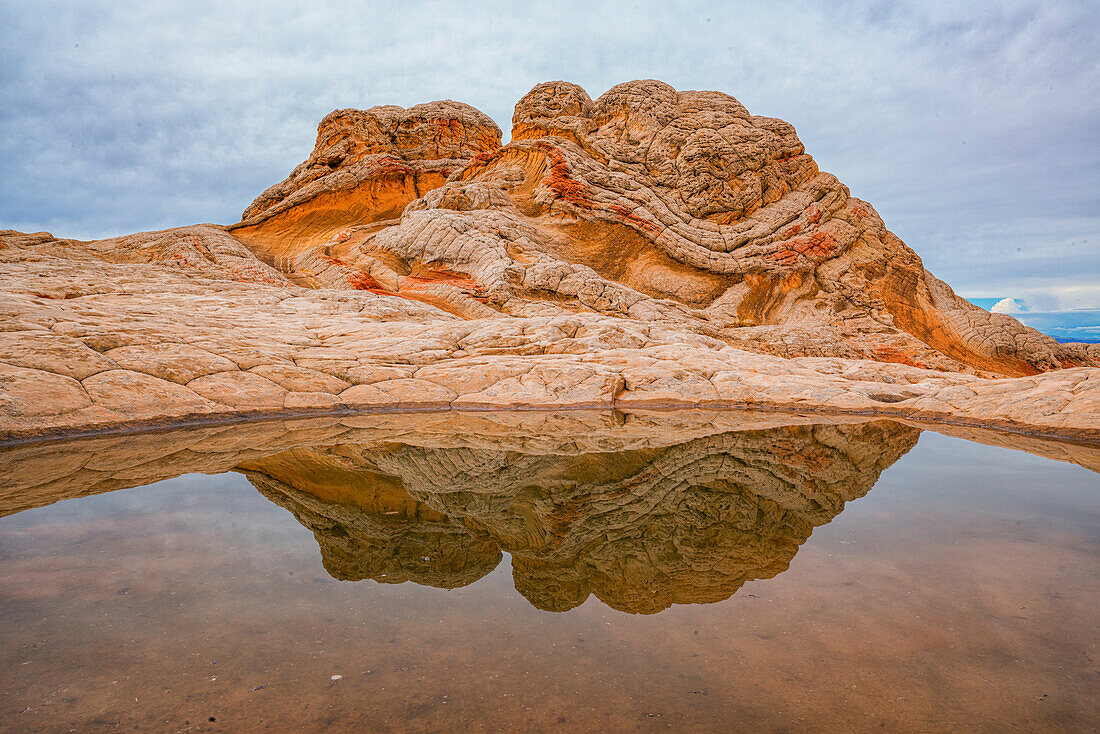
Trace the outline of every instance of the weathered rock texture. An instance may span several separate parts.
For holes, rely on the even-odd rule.
[[[333,111],[320,122],[314,152],[283,181],[265,190],[244,212],[241,223],[232,228],[236,237],[252,246],[262,257],[286,267],[289,258],[310,245],[325,243],[350,224],[361,226],[399,216],[409,202],[442,185],[453,172],[463,167],[472,157],[500,148],[501,132],[491,119],[468,105],[447,100],[404,109],[396,106],[378,106],[365,111],[350,109]]]
[[[658,81],[619,84],[595,101],[574,84],[540,83],[516,106],[511,142],[501,148],[499,129],[482,113],[456,102],[332,112],[320,125],[315,150],[290,176],[258,197],[235,226],[200,225],[89,243],[6,231],[0,237],[0,432],[8,436],[240,415],[374,409],[751,406],[869,412],[999,426],[1094,440],[1100,433],[1100,345],[1058,344],[1006,315],[988,313],[958,297],[832,175],[820,172],[787,122],[750,115],[734,98],[715,92],[679,92]]]

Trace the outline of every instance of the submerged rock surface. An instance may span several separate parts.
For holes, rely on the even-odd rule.
[[[683,91],[650,79],[618,85],[596,100],[566,81],[539,84],[517,104],[507,146],[494,122],[470,106],[450,101],[333,112],[321,122],[314,152],[284,180],[261,194],[231,227],[208,224],[88,242],[7,231],[0,235],[0,437],[248,415],[378,409],[750,406],[878,413],[1004,427],[1088,439],[1100,437],[1100,345],[1060,344],[1004,314],[992,314],[967,302],[924,269],[919,257],[888,230],[873,208],[815,165],[789,123],[752,114],[723,93]]]

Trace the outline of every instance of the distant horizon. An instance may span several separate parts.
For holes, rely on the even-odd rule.
[[[1057,311],[1008,311],[1004,312],[1028,326],[1052,337],[1060,343],[1078,342],[1083,343],[1100,343],[1100,309],[1090,308],[1077,308]],[[999,303],[1012,299],[1000,298],[970,298],[966,300],[989,311]]]
[[[971,301],[990,309],[1000,301],[1013,316],[1057,330],[1090,328],[1100,321],[1057,325],[1039,314],[1100,312],[1100,116],[1097,23],[1089,3],[1007,2],[995,8],[896,2],[797,3],[782,14],[763,3],[747,3],[734,14],[701,4],[644,2],[602,7],[577,2],[517,11],[506,4],[457,5],[428,2],[358,11],[319,2],[306,9],[275,3],[256,11],[231,10],[214,3],[149,2],[133,13],[109,4],[25,4],[2,2],[0,92],[8,102],[0,112],[0,228],[53,232],[56,236],[89,239],[209,221],[230,224],[262,190],[284,178],[312,150],[318,121],[332,109],[453,99],[471,104],[495,119],[508,140],[512,105],[536,83],[555,78],[579,83],[594,99],[615,84],[635,78],[658,78],[680,89],[715,89],[736,96],[753,114],[779,117],[793,124],[814,160],[881,212],[887,226],[919,254],[928,269]]]

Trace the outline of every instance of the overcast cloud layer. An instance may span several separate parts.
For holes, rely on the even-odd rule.
[[[537,82],[561,78],[583,85],[594,98],[619,81],[656,77],[680,89],[717,89],[734,95],[753,112],[789,120],[820,165],[878,208],[888,226],[920,254],[928,267],[967,297],[1013,298],[1033,312],[1100,306],[1100,47],[1096,7],[1087,2],[937,2],[749,3],[437,2],[232,4],[221,2],[0,2],[0,227],[91,238],[207,221],[233,223],[255,195],[282,178],[312,150],[318,121],[332,109],[457,98],[492,115],[507,135],[514,103]]]

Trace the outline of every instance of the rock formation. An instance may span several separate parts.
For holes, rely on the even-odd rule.
[[[538,85],[516,105],[511,142],[501,147],[499,128],[478,110],[456,102],[333,112],[320,123],[315,151],[286,178],[260,195],[233,226],[202,225],[91,242],[0,232],[0,433],[14,435],[202,418],[342,409],[749,405],[874,412],[992,425],[1093,439],[1100,435],[1100,345],[1060,344],[1005,315],[988,313],[953,294],[885,225],[869,203],[855,199],[833,175],[819,171],[788,122],[749,114],[733,97],[716,92],[680,92],[653,80],[619,84],[594,101],[578,86],[558,81]]]
[[[463,103],[444,101],[404,108],[383,105],[365,111],[349,109],[333,111],[320,122],[315,151],[284,180],[262,193],[243,213],[241,222],[233,228],[234,236],[253,247],[262,257],[287,264],[285,259],[310,245],[328,242],[349,224],[361,227],[400,216],[407,204],[445,183],[448,177],[475,156],[499,149],[502,135],[495,123],[481,112]]]

